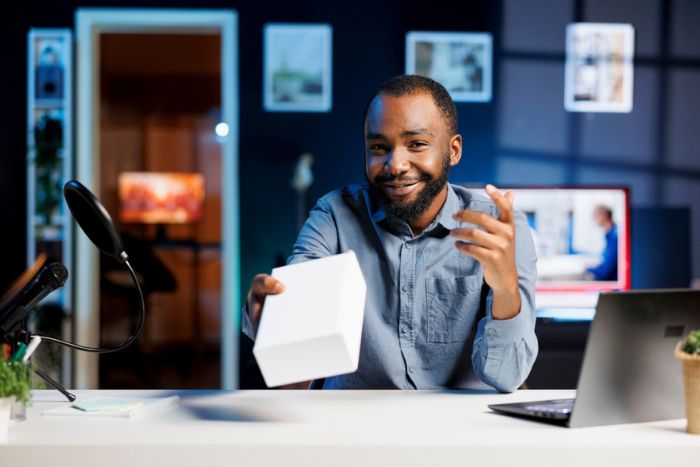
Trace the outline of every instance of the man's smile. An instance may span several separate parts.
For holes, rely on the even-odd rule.
[[[383,183],[384,188],[386,193],[390,196],[394,198],[399,197],[403,197],[415,191],[423,182],[420,180],[394,180],[392,181]]]

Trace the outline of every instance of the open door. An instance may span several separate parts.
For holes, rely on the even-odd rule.
[[[147,313],[145,331],[138,344],[124,353],[98,357],[76,353],[75,386],[79,388],[122,387],[237,388],[238,312],[240,308],[237,145],[238,131],[236,13],[229,10],[171,10],[81,9],[77,11],[78,113],[76,177],[100,197],[121,231],[129,253],[147,293]],[[123,340],[132,330],[135,319],[132,292],[118,269],[100,256],[83,234],[76,235],[75,308],[75,335],[78,342],[105,345]]]

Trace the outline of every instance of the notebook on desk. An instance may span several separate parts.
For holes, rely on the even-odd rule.
[[[72,416],[83,417],[113,417],[128,418],[143,415],[179,402],[179,396],[175,395],[164,397],[153,397],[103,396],[93,397],[83,400],[80,399],[71,404],[67,404],[42,411],[42,415]]]
[[[579,377],[576,398],[533,402],[488,405],[495,412],[577,427],[676,419],[685,418],[682,371],[674,356],[675,345],[690,331],[700,327],[700,290],[650,290],[646,291],[601,293],[587,341],[582,368]]]

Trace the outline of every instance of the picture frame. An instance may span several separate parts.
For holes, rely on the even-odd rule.
[[[572,112],[608,112],[627,113],[633,110],[633,88],[634,27],[630,24],[596,23],[572,23],[567,26],[566,37],[565,94],[565,110]]]
[[[455,32],[431,32],[411,31],[406,34],[406,74],[414,74],[428,77],[441,83],[448,90],[454,102],[489,102],[492,98],[492,42],[491,33]]]
[[[269,23],[264,26],[264,110],[272,112],[329,112],[332,107],[332,26],[325,24],[301,24]]]

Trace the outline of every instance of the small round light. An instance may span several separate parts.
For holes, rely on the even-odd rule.
[[[216,125],[215,130],[217,136],[222,137],[226,137],[229,133],[229,127],[226,123],[222,122],[221,122]]]

